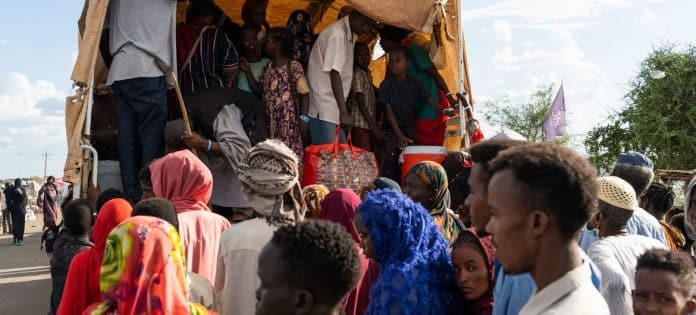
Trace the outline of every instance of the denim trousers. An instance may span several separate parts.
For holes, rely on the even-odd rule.
[[[112,88],[117,96],[118,132],[118,148],[122,182],[124,193],[129,200],[136,202],[141,198],[142,194],[138,175],[142,166],[161,156],[164,149],[163,133],[167,122],[167,83],[164,76],[149,78],[137,78],[114,82]]]
[[[332,123],[315,118],[310,118],[309,125],[311,143],[314,145],[330,144],[335,142],[335,133],[337,125]],[[340,141],[345,143],[345,132],[342,130],[340,130]]]

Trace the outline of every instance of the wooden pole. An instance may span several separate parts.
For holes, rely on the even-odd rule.
[[[191,126],[186,107],[184,102],[182,92],[181,92],[177,77],[175,73],[171,71],[170,78],[175,88],[175,91],[177,95],[179,105],[182,112],[183,118],[185,125],[185,133],[189,135],[192,134]],[[191,148],[192,152],[197,155],[196,149]]]

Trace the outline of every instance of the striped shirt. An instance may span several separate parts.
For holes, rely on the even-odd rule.
[[[623,235],[605,237],[591,245],[587,253],[601,271],[602,277],[602,294],[606,301],[610,309],[612,315],[629,315],[633,314],[631,292],[635,285],[634,280],[635,271],[638,257],[646,252],[647,250],[655,248],[666,249],[665,245],[658,241],[645,236],[627,234]]]
[[[179,69],[179,82],[181,86],[182,93],[187,94],[194,93],[197,89],[206,88],[231,87],[236,78],[226,76],[224,69],[230,69],[236,72],[238,65],[238,54],[233,44],[223,32],[215,28],[208,28],[204,33],[198,45],[194,47],[195,51],[189,64]],[[189,52],[185,52],[182,56],[188,56]]]

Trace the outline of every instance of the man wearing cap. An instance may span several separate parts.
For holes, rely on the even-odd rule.
[[[635,192],[636,198],[639,198],[648,188],[653,179],[653,162],[646,156],[640,152],[630,151],[620,154],[610,174],[612,176],[619,177],[631,185]],[[630,234],[647,236],[661,242],[667,247],[667,240],[663,230],[658,220],[649,213],[640,207],[637,207],[627,223],[627,230]],[[597,235],[590,230],[595,227],[589,224],[587,229],[584,230],[581,242],[581,247],[586,250],[598,239]]]
[[[598,195],[598,215],[597,219],[600,239],[589,247],[588,254],[601,271],[602,277],[602,293],[613,315],[633,314],[631,298],[631,291],[634,286],[634,277],[637,258],[650,249],[657,248],[666,249],[664,244],[652,238],[640,235],[629,234],[627,227],[628,222],[638,208],[635,191],[629,183],[618,177],[609,176],[598,179],[599,188]]]

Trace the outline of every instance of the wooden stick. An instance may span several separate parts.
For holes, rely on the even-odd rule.
[[[177,95],[180,108],[182,112],[183,118],[185,125],[185,133],[191,136],[192,131],[190,122],[187,111],[180,88],[176,74],[173,72],[170,73],[170,78],[175,87],[175,91]],[[192,148],[192,152],[197,155],[196,149]]]

